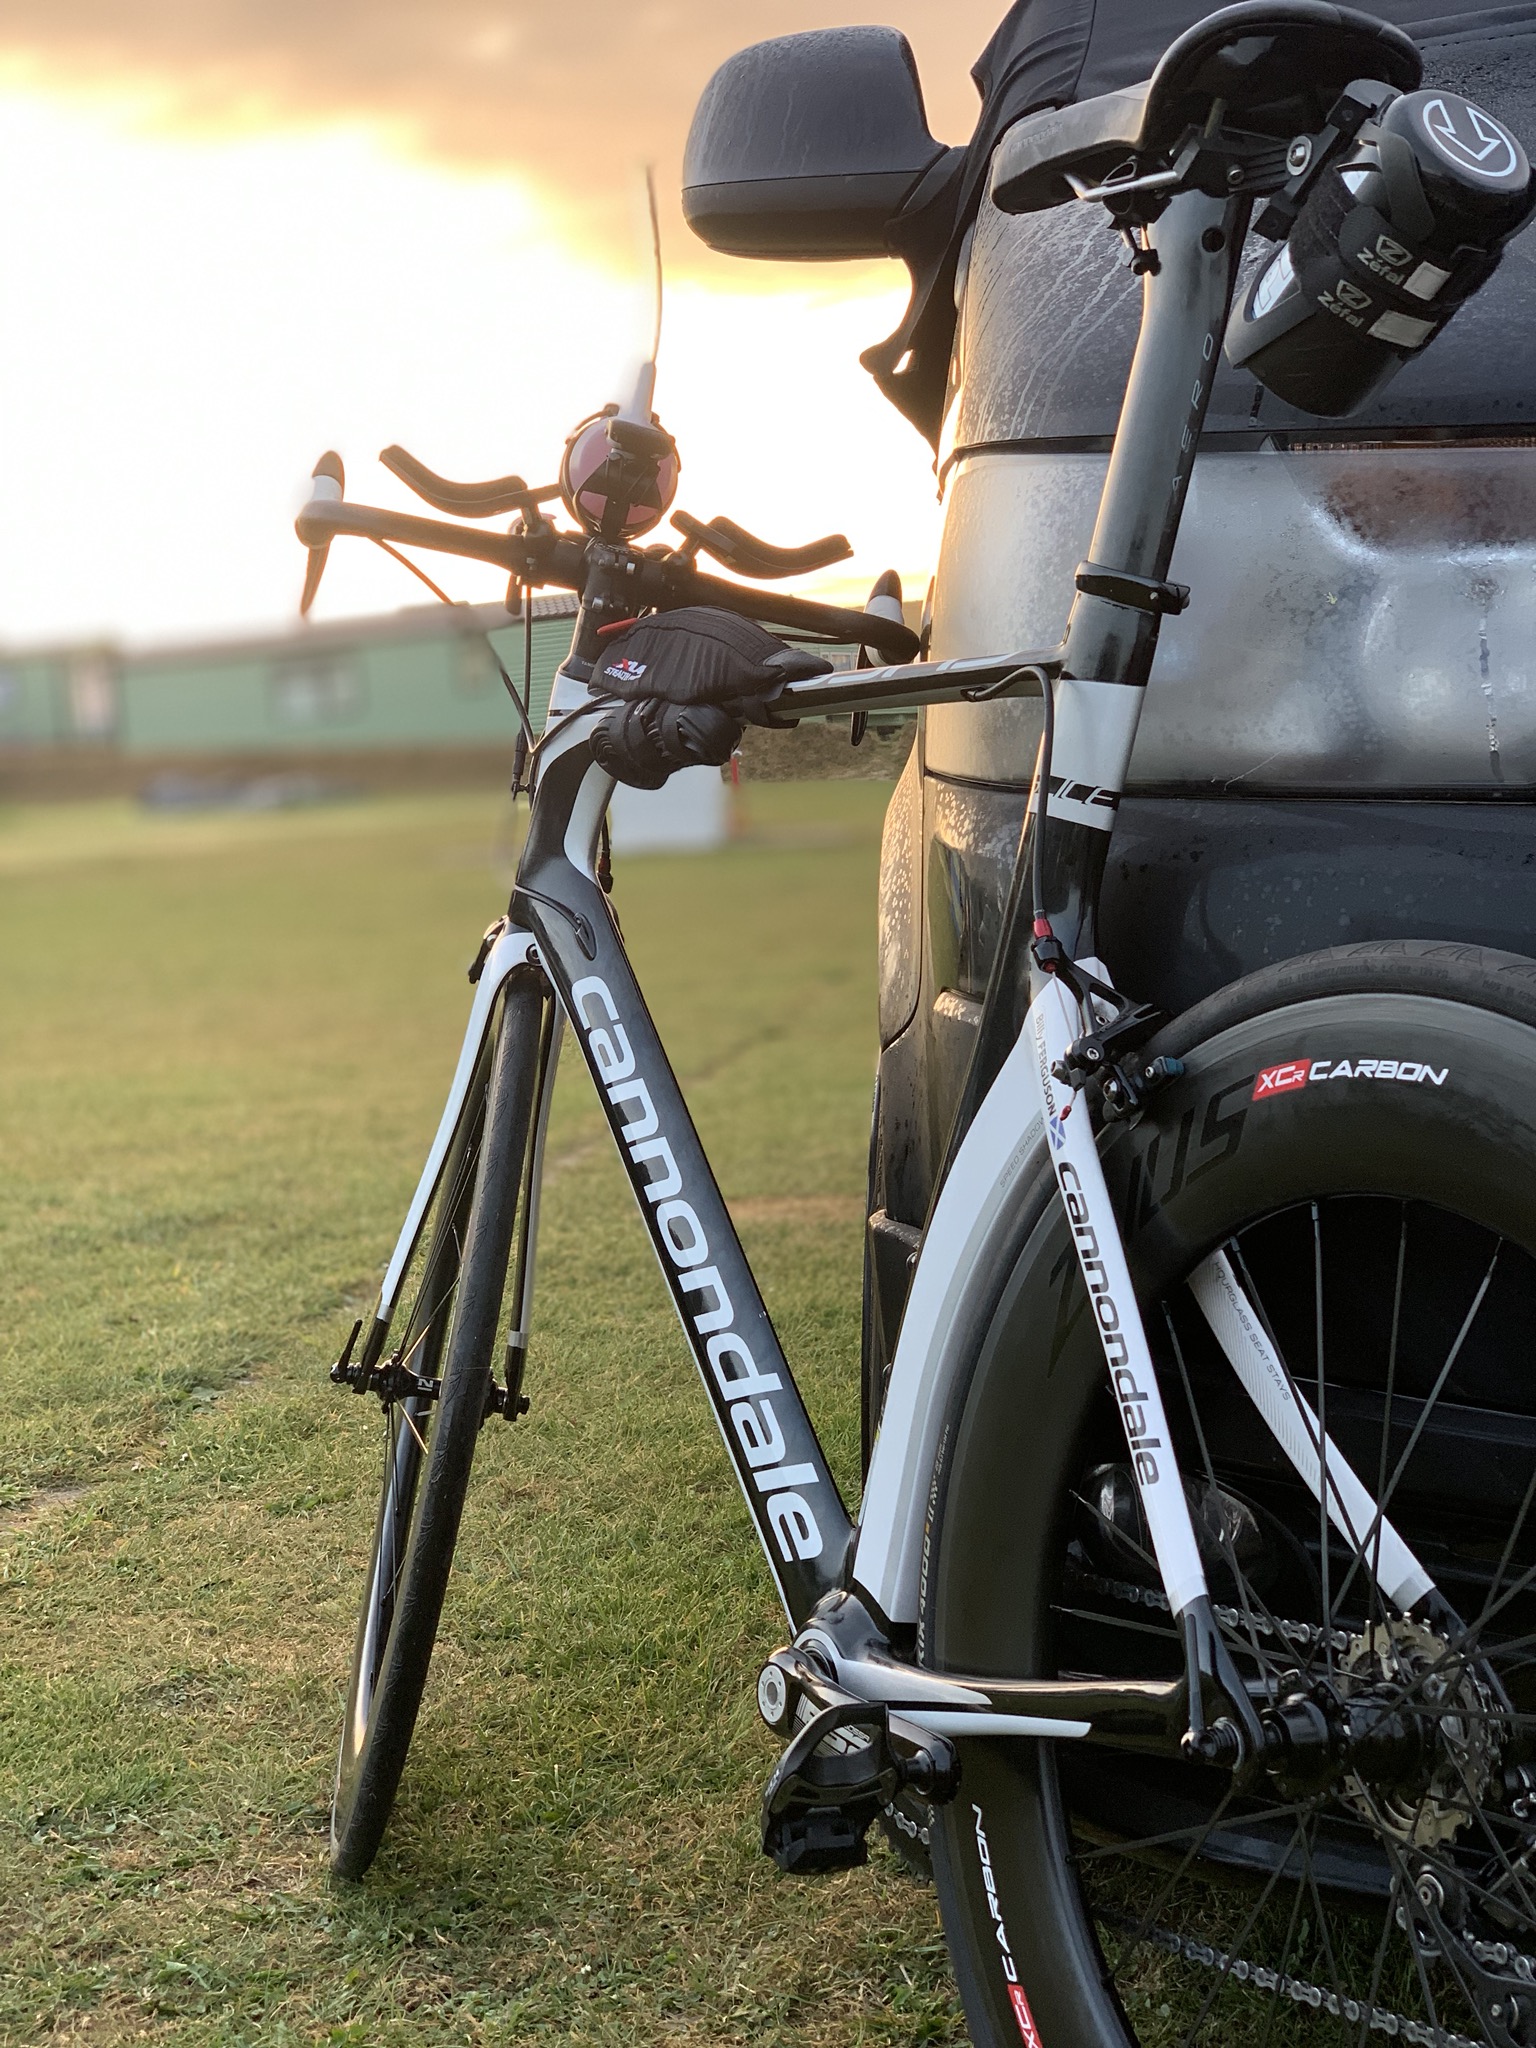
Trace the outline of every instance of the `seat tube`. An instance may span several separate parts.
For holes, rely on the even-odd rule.
[[[1143,275],[1143,319],[1090,549],[1093,567],[1158,585],[1166,580],[1214,378],[1250,202],[1192,193],[1177,196],[1147,235],[1157,266]],[[1057,695],[1045,870],[1046,907],[1058,937],[1077,958],[1094,953],[1097,900],[1111,830],[1125,778],[1160,626],[1160,613],[1079,589],[1070,612]]]
[[[1157,268],[1144,274],[1141,326],[1089,556],[1097,567],[1158,583],[1166,580],[1213,380],[1251,202],[1193,193],[1174,197],[1147,237]],[[1158,615],[1079,590],[1069,616],[1061,682],[1057,683],[1050,814],[1053,824],[1044,849],[1044,897],[1053,930],[1074,958],[1095,956],[1098,897],[1114,819],[1124,782],[1158,632]],[[1037,776],[1009,890],[977,1041],[951,1129],[941,1182],[970,1123],[1018,1036],[1040,980],[1029,947],[1033,850],[1039,792]]]

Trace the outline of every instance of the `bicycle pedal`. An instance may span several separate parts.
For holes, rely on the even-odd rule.
[[[793,1873],[851,1867],[866,1860],[865,1834],[870,1823],[900,1788],[900,1772],[888,1745],[884,1709],[851,1699],[813,1711],[785,1750],[762,1796],[762,1848],[782,1869]]]
[[[866,1858],[865,1836],[870,1823],[909,1787],[930,1800],[951,1797],[959,1775],[955,1753],[947,1739],[928,1733],[881,1703],[862,1700],[829,1681],[808,1658],[794,1651],[780,1651],[770,1662],[759,1681],[759,1705],[771,1726],[796,1729],[764,1791],[762,1803],[762,1851],[787,1872],[804,1873],[857,1866]]]
[[[807,1875],[861,1866],[867,1861],[867,1819],[859,1821],[835,1807],[808,1808],[797,1814],[778,1816],[764,1827],[763,1851],[788,1875]]]

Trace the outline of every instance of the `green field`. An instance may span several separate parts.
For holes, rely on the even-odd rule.
[[[931,1897],[879,1846],[865,1871],[790,1882],[755,1853],[755,1802],[776,1750],[752,1709],[752,1678],[782,1619],[586,1083],[568,1055],[556,1099],[527,1420],[485,1432],[434,1678],[387,1847],[364,1886],[335,1887],[325,1874],[328,1780],[379,1471],[378,1409],[329,1387],[325,1367],[372,1294],[437,1116],[469,1000],[462,969],[504,898],[514,828],[495,795],[377,800],[283,816],[148,818],[117,804],[0,810],[0,1217],[0,2040],[108,2043],[905,2043],[962,2039]],[[717,857],[636,860],[618,874],[626,934],[771,1306],[847,1484],[855,1478],[861,1189],[874,1051],[874,891],[884,785],[748,785],[742,837]]]

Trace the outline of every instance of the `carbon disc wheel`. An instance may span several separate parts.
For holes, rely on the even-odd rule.
[[[428,1676],[476,1445],[487,1411],[493,1355],[536,1090],[544,1002],[541,983],[526,974],[508,982],[496,1035],[473,1080],[461,1126],[444,1167],[442,1189],[392,1357],[441,1388],[435,1399],[414,1396],[386,1402],[383,1479],[344,1716],[332,1804],[331,1861],[337,1876],[357,1879],[373,1862],[393,1806]]]
[[[1187,1066],[1136,1129],[1119,1129],[1103,1148],[1223,1634],[1255,1701],[1323,1729],[1299,1766],[1236,1783],[1230,1773],[1074,1743],[964,1743],[960,1796],[936,1817],[934,1855],[945,1925],[977,2047],[1270,2042],[1353,2036],[1514,2048],[1536,2039],[1536,1029],[1536,965],[1468,948],[1358,948],[1295,963],[1224,992],[1164,1035]],[[940,1452],[919,1647],[933,1668],[1016,1675],[1178,1676],[1182,1653],[1148,1544],[1075,1257],[1052,1186],[1026,1204],[970,1374],[957,1391]],[[1198,1311],[1188,1277],[1223,1249],[1330,1438],[1433,1576],[1440,1596],[1401,1616],[1376,1590],[1371,1528],[1342,1537],[1279,1452]]]

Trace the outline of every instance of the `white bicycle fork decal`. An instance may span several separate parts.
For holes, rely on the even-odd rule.
[[[1053,1071],[1083,1029],[1077,1003],[1063,985],[1053,979],[1033,1002],[1028,1017],[1050,1156],[1129,1448],[1132,1467],[1165,1590],[1175,1615],[1208,1592],[1177,1461],[1173,1453],[1161,1393],[1131,1280],[1119,1227],[1106,1187],[1086,1101],[1057,1080]]]

